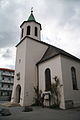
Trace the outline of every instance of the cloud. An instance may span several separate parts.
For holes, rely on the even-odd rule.
[[[0,51],[0,67],[13,68],[15,68],[15,61],[16,49],[13,47],[6,47],[8,48],[3,49],[5,48],[1,48]]]
[[[19,21],[22,16],[22,14],[24,13],[20,12],[24,10],[23,3],[22,5],[19,1],[9,0],[3,0],[1,1],[0,10],[0,29],[1,27],[0,32],[0,47],[4,48],[3,47],[16,45],[17,42],[19,42],[20,35],[20,31],[19,27],[20,23],[19,22],[21,21]]]
[[[67,51],[72,54],[78,56],[76,57],[80,57],[80,52],[79,54],[80,46],[80,0],[37,0],[35,3],[35,0],[0,0],[0,49],[1,47],[0,54],[0,58],[1,66],[12,67],[12,69],[15,64],[15,62],[13,62],[15,59],[15,47],[14,47],[20,40],[20,29],[19,27],[21,23],[25,20],[27,20],[29,15],[30,15],[30,8],[33,7],[34,9],[34,14],[36,21],[40,22],[42,25],[42,40],[48,43],[58,47]],[[13,56],[11,55],[14,54]]]
[[[79,35],[80,29],[80,6],[79,8],[80,4],[80,1],[78,0],[74,1],[76,0],[44,0],[45,2],[45,7],[46,5],[44,12],[45,10],[45,19],[46,17],[45,26],[43,32],[43,34],[50,39],[48,42],[49,44],[51,40],[51,44],[52,44],[59,47],[60,48],[65,50],[72,54],[78,56],[76,57],[80,57],[80,55],[78,51],[80,48],[80,33]],[[77,43],[76,41],[77,39]]]
[[[23,21],[28,19],[28,17],[26,17],[30,15],[30,9],[33,5],[33,7],[35,6],[37,12],[37,10],[40,3],[41,3],[40,0],[39,0],[35,2],[33,1],[35,0],[22,0],[24,1],[20,0],[0,0],[0,49],[1,47],[0,52],[0,64],[1,62],[0,66],[5,67],[3,66],[8,67],[10,67],[11,65],[12,69],[14,65],[15,67],[15,62],[13,62],[15,59],[15,47],[14,47],[20,40],[20,29],[19,27],[20,25]],[[14,57],[13,57],[11,53],[13,49]],[[38,7],[37,5],[38,3]]]
[[[11,57],[12,53],[9,48],[4,52],[6,53],[3,53],[2,57],[6,58],[4,59],[8,58],[8,59],[12,57],[12,55]]]

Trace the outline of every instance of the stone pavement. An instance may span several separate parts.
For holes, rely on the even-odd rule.
[[[33,109],[33,111],[29,112],[22,112],[23,108],[24,107],[18,107],[20,106],[16,107],[5,107],[0,105],[0,108],[8,108],[12,114],[13,115],[7,116],[1,116],[0,114],[0,120],[80,120],[80,108],[71,109],[67,110],[61,110],[53,109],[38,107],[32,107]]]

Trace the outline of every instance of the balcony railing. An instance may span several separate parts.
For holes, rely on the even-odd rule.
[[[14,77],[14,74],[6,73],[1,73],[2,76],[9,76]]]
[[[14,89],[12,88],[7,88],[4,87],[0,88],[0,90],[9,90],[7,91]]]
[[[3,80],[0,82],[5,83],[14,83],[14,81],[10,80],[12,81],[8,80]]]

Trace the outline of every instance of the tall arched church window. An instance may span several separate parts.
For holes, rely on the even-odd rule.
[[[72,79],[73,90],[77,90],[78,88],[77,89],[77,84],[76,73],[76,69],[73,67],[71,67],[71,71]]]
[[[36,26],[35,28],[35,35],[37,38],[38,34],[38,30]]]
[[[23,30],[22,28],[21,35],[21,39],[23,36],[24,28]]]
[[[46,91],[50,91],[51,89],[51,72],[49,68],[48,67],[45,71],[45,89]]]
[[[30,35],[30,26],[27,26],[27,35]]]

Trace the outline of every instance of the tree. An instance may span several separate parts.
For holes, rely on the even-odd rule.
[[[60,86],[61,88],[60,82],[57,76],[55,76],[54,78],[54,82],[55,83],[51,84],[51,93],[54,101],[54,105],[58,106],[59,108],[60,102],[60,97],[61,99],[60,90]]]
[[[40,89],[40,92],[38,87],[39,86],[35,87],[34,88],[36,95],[34,98],[35,100],[35,105],[41,106],[39,105],[43,104],[41,103],[42,101],[41,97],[42,91]]]

